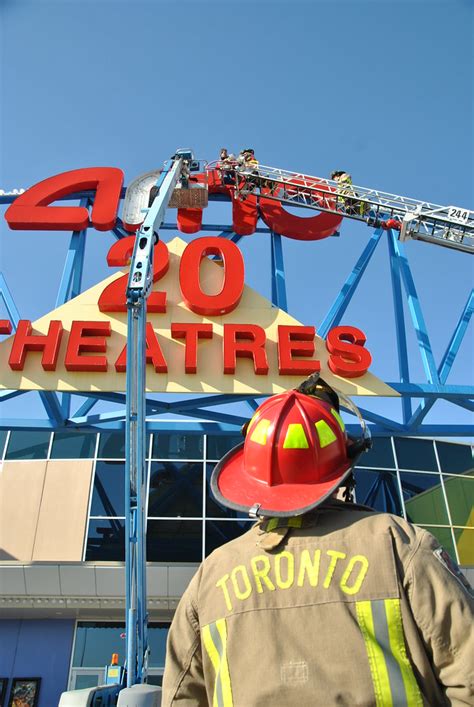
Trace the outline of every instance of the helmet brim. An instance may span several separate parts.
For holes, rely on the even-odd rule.
[[[250,509],[258,506],[257,515],[267,517],[288,517],[300,515],[309,511],[321,504],[336,490],[350,473],[354,465],[354,460],[348,460],[346,465],[338,469],[330,479],[318,483],[282,484],[269,486],[248,475],[245,471],[244,464],[244,441],[227,453],[219,462],[214,469],[211,478],[211,490],[218,502],[225,506],[235,510],[248,513]]]

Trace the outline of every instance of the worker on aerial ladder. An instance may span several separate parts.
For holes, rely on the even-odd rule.
[[[331,173],[331,177],[337,184],[338,188],[337,193],[343,197],[341,201],[343,209],[348,214],[363,215],[368,212],[369,206],[364,202],[348,197],[357,195],[354,189],[351,175],[343,170],[336,170]]]
[[[237,159],[239,171],[240,174],[244,176],[244,182],[243,187],[240,191],[241,198],[243,200],[257,188],[260,184],[258,168],[259,162],[255,157],[254,149],[250,148],[241,151]]]
[[[220,156],[218,165],[222,172],[222,179],[224,184],[231,185],[235,184],[235,176],[234,172],[237,161],[234,154],[228,152],[227,148],[222,148],[220,152]]]
[[[239,513],[247,512],[258,521],[247,533],[213,552],[203,563],[182,598],[170,629],[163,687],[163,707],[180,704],[237,707],[262,705],[327,707],[335,704],[388,707],[406,705],[416,706],[474,705],[474,689],[472,678],[473,635],[472,631],[473,603],[466,580],[432,535],[398,517],[354,504],[351,499],[352,469],[371,443],[362,418],[363,434],[356,440],[347,435],[339,411],[339,396],[314,374],[297,389],[271,397],[261,404],[247,427],[244,443],[231,450],[216,466],[210,484],[217,501]],[[344,404],[358,414],[357,408],[346,398]]]

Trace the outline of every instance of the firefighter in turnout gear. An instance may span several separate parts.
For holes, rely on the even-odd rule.
[[[362,201],[347,197],[352,196],[357,196],[357,193],[354,189],[351,175],[343,170],[336,170],[331,173],[331,177],[337,184],[338,188],[337,193],[343,198],[340,198],[340,203],[342,207],[342,210],[349,214],[363,216],[369,212],[369,205]]]
[[[254,151],[251,147],[247,149],[242,150],[237,159],[240,174],[243,178],[243,182],[240,187],[240,197],[243,201],[250,194],[259,186],[258,171],[259,162],[255,157]]]
[[[259,407],[247,427],[244,443],[231,450],[215,467],[210,485],[219,503],[257,518],[250,531],[213,552],[203,563],[180,601],[169,633],[163,689],[163,705],[242,707],[270,705],[277,707],[329,707],[333,705],[389,707],[412,707],[474,704],[473,671],[472,597],[463,576],[432,535],[399,517],[335,499],[338,488],[351,486],[352,468],[370,444],[365,428],[360,439],[349,438],[340,415],[338,395],[315,375],[297,389],[269,398]]]

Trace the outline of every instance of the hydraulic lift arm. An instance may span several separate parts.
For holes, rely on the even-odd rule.
[[[171,161],[167,162],[157,181],[157,195],[148,209],[143,223],[137,232],[126,293],[128,318],[127,329],[126,402],[125,434],[126,440],[126,528],[126,596],[127,686],[143,683],[147,678],[148,656],[146,572],[146,537],[147,497],[145,398],[146,384],[146,303],[153,283],[153,250],[158,238],[158,230],[163,222],[165,211],[179,180],[186,179],[188,164],[188,152],[179,150]]]

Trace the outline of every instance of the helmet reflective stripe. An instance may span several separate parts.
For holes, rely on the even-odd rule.
[[[337,421],[343,433],[344,431],[345,433],[345,426],[343,421],[340,415],[339,414],[335,409],[331,408],[331,413]]]
[[[334,432],[327,423],[323,420],[318,420],[315,424],[319,439],[320,447],[323,448],[331,444],[337,440],[336,436]]]
[[[253,415],[250,419],[248,424],[247,427],[243,426],[242,429],[242,433],[245,437],[250,431],[250,429],[254,423],[255,422],[257,421],[258,415],[258,411],[255,411]]]
[[[258,412],[256,411],[250,420],[248,424],[247,430],[247,434],[250,430],[250,429],[256,420],[258,416]]]
[[[263,419],[258,422],[255,428],[250,437],[250,440],[257,443],[261,445],[265,445],[267,441],[268,431],[271,424],[271,421],[267,419]]]
[[[309,446],[303,426],[301,423],[290,423],[287,430],[283,446],[284,449],[300,449],[309,448]]]

